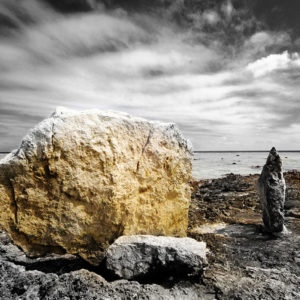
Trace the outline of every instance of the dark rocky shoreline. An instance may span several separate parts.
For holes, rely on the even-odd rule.
[[[7,299],[277,299],[296,299],[300,297],[299,291],[300,279],[300,196],[300,171],[291,171],[284,174],[287,186],[287,200],[285,206],[285,222],[289,233],[278,237],[263,233],[262,229],[261,210],[256,187],[258,175],[243,176],[231,174],[219,179],[195,181],[191,183],[193,191],[189,215],[189,225],[188,236],[200,241],[205,241],[210,251],[208,256],[209,266],[201,278],[197,277],[175,281],[168,277],[164,281],[156,282],[155,278],[148,278],[148,282],[142,282],[123,280],[111,280],[100,267],[92,267],[75,256],[70,255],[31,259],[27,258],[23,252],[15,246],[3,231],[0,236],[0,299]]]
[[[216,299],[298,299],[300,295],[299,291],[300,279],[300,196],[300,172],[296,171],[284,172],[287,188],[287,194],[285,206],[285,224],[289,233],[276,236],[265,234],[262,229],[261,207],[258,196],[257,185],[258,175],[243,176],[230,174],[223,178],[219,179],[196,181],[192,183],[194,192],[193,193],[189,219],[189,236],[199,240],[206,241],[211,251],[209,258],[210,267],[205,274],[204,283],[214,286],[216,293]]]

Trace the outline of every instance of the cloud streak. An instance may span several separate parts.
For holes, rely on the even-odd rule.
[[[50,114],[58,104],[77,109],[93,108],[121,110],[146,118],[178,123],[185,135],[191,139],[195,150],[268,149],[273,144],[282,149],[300,149],[295,136],[300,125],[298,104],[300,67],[299,53],[287,51],[294,40],[287,32],[272,32],[255,23],[256,19],[243,10],[237,10],[229,0],[218,6],[209,7],[186,15],[182,27],[170,17],[162,20],[158,15],[120,9],[107,10],[102,7],[86,13],[62,14],[33,0],[22,1],[24,14],[15,13],[19,10],[9,1],[2,1],[1,12],[5,22],[1,25],[0,62],[0,115],[1,151],[7,151],[18,146],[21,138],[30,127]],[[166,12],[172,17],[186,8],[179,1]]]

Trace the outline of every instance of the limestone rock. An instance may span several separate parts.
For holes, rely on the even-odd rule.
[[[103,256],[103,250],[120,235],[142,234],[185,236],[188,223],[188,212],[190,197],[189,181],[191,176],[191,151],[188,143],[181,135],[174,125],[148,121],[119,113],[106,113],[95,110],[80,112],[61,110],[39,124],[24,138],[19,149],[0,161],[0,224],[12,237],[15,243],[23,248],[28,255],[41,255],[49,252],[77,254],[92,263],[98,264]]]
[[[270,152],[265,165],[264,166],[262,172],[258,181],[259,186],[260,198],[262,206],[263,214],[263,220],[266,231],[273,233],[282,232],[284,229],[284,212],[285,192],[286,188],[285,181],[283,176],[282,167],[282,162],[280,157],[275,148],[273,147]]]
[[[183,238],[141,235],[135,236],[123,236],[117,239],[108,249],[106,255],[106,268],[119,278],[130,279],[151,278],[166,278],[169,276],[182,278],[186,276],[195,275],[199,275],[207,264],[206,255],[206,243],[197,241],[190,238]]]

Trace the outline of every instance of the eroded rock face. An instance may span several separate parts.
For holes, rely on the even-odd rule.
[[[129,299],[150,299],[191,300],[198,299],[211,300],[215,299],[211,292],[206,292],[204,288],[198,284],[185,282],[168,289],[156,284],[141,284],[135,281],[119,280],[110,283],[101,276],[83,269],[60,275],[52,273],[47,274],[39,271],[26,271],[24,267],[12,264],[8,262],[0,261],[0,291],[1,299],[9,300],[22,299],[47,299],[51,300],[72,299],[78,299],[99,300],[108,299],[112,300]]]
[[[78,254],[95,265],[101,261],[104,249],[120,235],[143,234],[185,236],[188,222],[188,210],[190,198],[190,189],[188,184],[191,174],[191,151],[187,142],[172,124],[162,124],[115,113],[103,113],[98,111],[75,112],[71,111],[58,111],[49,118],[43,121],[25,137],[19,149],[0,161],[0,224],[10,233],[15,243],[22,247],[28,255],[39,255],[49,252]]]
[[[106,255],[106,268],[111,271],[117,277],[130,280],[131,279],[156,278],[165,279],[169,276],[183,278],[189,276],[200,275],[207,264],[206,255],[206,243],[197,241],[190,238],[182,238],[145,235],[135,236],[123,236],[117,239],[108,249]]]
[[[266,231],[272,233],[276,233],[284,231],[284,212],[285,192],[286,188],[285,181],[283,176],[282,167],[282,162],[280,157],[275,148],[273,147],[270,152],[265,165],[264,166],[262,172],[258,181],[259,187],[260,198],[262,206],[263,214],[263,220]]]

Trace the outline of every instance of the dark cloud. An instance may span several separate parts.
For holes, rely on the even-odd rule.
[[[278,0],[255,0],[253,4],[253,11],[257,17],[263,20],[267,24],[269,28],[276,31],[280,30],[289,31],[294,35],[299,35],[300,31],[299,16],[300,8],[300,4],[298,0],[290,0],[286,1]],[[247,2],[252,2],[251,0]]]
[[[103,1],[89,0],[44,0],[51,5],[56,9],[59,11],[67,13],[80,12],[87,12],[93,10],[97,7],[98,3],[102,2]]]
[[[8,90],[15,91],[24,91],[33,92],[41,90],[41,87],[34,86],[30,86],[22,83],[17,83],[13,81],[9,81],[3,80],[4,81],[0,82],[0,90],[5,91],[10,91]]]
[[[17,1],[5,0],[1,0],[0,5],[0,34],[4,39],[8,36],[13,35],[20,31],[22,31],[24,27],[29,26],[50,20],[53,14],[53,13],[49,8],[43,1],[31,0],[23,0]]]
[[[240,99],[240,104],[247,102],[247,105],[252,106],[265,106],[263,99],[266,97],[274,99],[280,99],[285,96],[284,93],[277,90],[267,90],[262,87],[258,87],[254,85],[250,88],[245,87],[247,88],[240,90],[231,92],[227,94],[224,98],[236,98]]]

